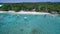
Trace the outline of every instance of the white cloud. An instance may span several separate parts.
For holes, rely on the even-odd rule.
[[[1,8],[3,6],[1,5],[0,5]]]

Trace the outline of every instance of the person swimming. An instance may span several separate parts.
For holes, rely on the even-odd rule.
[[[46,15],[43,16],[46,17]]]
[[[17,15],[17,18],[20,18],[20,15]]]

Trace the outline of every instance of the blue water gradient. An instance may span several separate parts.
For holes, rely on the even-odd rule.
[[[58,15],[28,15],[24,14],[26,15],[20,14],[9,14],[5,13],[7,14],[3,13],[3,15],[1,12],[0,17],[0,34],[60,34],[60,16]]]

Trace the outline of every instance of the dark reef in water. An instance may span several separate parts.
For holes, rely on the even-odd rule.
[[[34,29],[30,32],[33,34],[42,34],[44,32],[42,30],[38,29]]]
[[[1,27],[6,24],[1,22],[0,23],[0,27]]]

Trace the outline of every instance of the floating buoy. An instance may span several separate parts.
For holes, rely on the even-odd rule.
[[[24,17],[24,19],[26,22],[29,21],[27,17]]]
[[[24,19],[27,19],[27,17],[24,17]]]
[[[27,17],[24,17],[24,20],[27,20]]]

